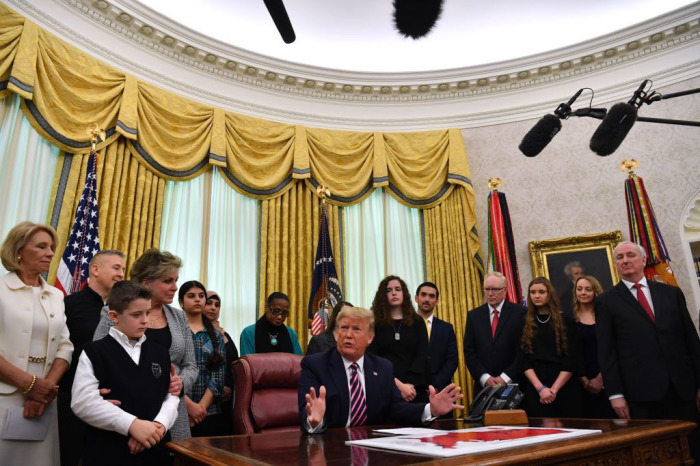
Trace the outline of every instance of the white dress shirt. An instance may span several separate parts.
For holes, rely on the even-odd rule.
[[[493,324],[493,320],[495,316],[494,310],[498,310],[499,318],[500,320],[502,317],[502,310],[505,300],[502,300],[495,308],[488,303],[489,312],[489,316],[491,325]],[[492,375],[485,373],[480,376],[479,380],[482,387],[486,387],[486,382]],[[499,375],[504,381],[507,384],[511,382],[511,378],[504,372]]]
[[[71,408],[78,417],[88,424],[99,429],[113,431],[126,436],[133,421],[137,419],[134,415],[128,413],[103,398],[99,392],[99,382],[94,373],[94,369],[91,361],[84,351],[80,356],[72,389],[72,395]],[[168,393],[165,398],[160,410],[154,421],[163,425],[166,430],[170,430],[178,415],[179,398]],[[145,334],[136,342],[130,341],[124,333],[113,327],[109,329],[109,335],[113,337],[127,353],[135,363],[139,364],[142,343],[146,340]]]

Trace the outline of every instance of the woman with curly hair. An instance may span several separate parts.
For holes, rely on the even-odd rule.
[[[521,343],[521,355],[523,363],[524,374],[527,379],[524,389],[525,395],[525,409],[529,416],[544,417],[578,417],[581,413],[581,396],[579,384],[570,381],[573,375],[580,373],[579,367],[580,363],[577,331],[573,319],[561,314],[558,299],[554,288],[549,280],[543,277],[538,277],[531,281],[528,287],[527,310]]]
[[[393,363],[395,383],[405,401],[428,402],[427,390],[430,383],[429,344],[427,329],[423,319],[417,315],[410,299],[410,295],[406,284],[401,278],[391,275],[381,280],[371,307],[375,318],[375,336],[368,350],[389,360]]]

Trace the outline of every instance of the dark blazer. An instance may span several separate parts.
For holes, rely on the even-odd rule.
[[[434,387],[438,392],[450,384],[458,365],[458,353],[455,333],[453,325],[436,317],[433,317],[430,336],[430,363],[432,375],[431,382]]]
[[[598,351],[601,370],[607,394],[622,394],[629,400],[635,402],[657,401],[666,397],[670,382],[681,399],[688,401],[694,400],[700,385],[700,341],[690,318],[682,291],[678,288],[661,283],[648,281],[656,323],[652,321],[629,289],[621,280],[617,285],[600,296],[596,303],[596,325],[598,340]]]
[[[298,394],[300,421],[302,428],[306,423],[306,403],[305,396],[313,386],[318,394],[321,385],[326,387],[326,399],[325,428],[343,427],[347,424],[349,413],[349,394],[347,373],[339,352],[334,348],[323,352],[307,356],[300,361],[302,370],[299,383]],[[393,369],[391,361],[365,352],[363,368],[365,379],[365,394],[367,406],[367,425],[385,424],[393,422],[410,425],[420,425],[425,404],[404,402],[394,382]]]
[[[524,323],[526,308],[522,306],[505,301],[500,312],[495,338],[492,334],[488,303],[470,311],[467,318],[464,339],[464,354],[467,367],[475,382],[475,388],[482,388],[479,382],[480,377],[486,373],[497,376],[504,372],[515,382],[519,382],[521,371],[518,354]]]
[[[306,353],[306,355],[309,355],[325,351],[332,348],[336,347],[336,343],[334,335],[332,332],[324,332],[317,335],[313,336],[309,342]]]

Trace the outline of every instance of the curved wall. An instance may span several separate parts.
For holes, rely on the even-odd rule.
[[[620,230],[628,238],[623,175],[618,168],[622,158],[634,157],[641,163],[637,173],[643,177],[669,251],[678,280],[686,294],[695,320],[700,303],[699,282],[687,274],[691,268],[679,226],[690,195],[700,190],[700,129],[638,122],[615,155],[599,158],[588,149],[588,140],[598,124],[597,120],[571,119],[564,122],[563,129],[539,157],[528,159],[518,152],[517,144],[542,114],[549,113],[579,89],[587,86],[596,90],[594,106],[607,106],[612,102],[628,100],[643,78],[654,79],[654,88],[666,92],[700,87],[700,3],[596,40],[552,52],[491,65],[426,73],[368,74],[309,67],[258,56],[212,40],[155,16],[134,1],[80,0],[44,0],[39,7],[26,0],[3,0],[12,8],[58,36],[114,66],[161,87],[228,110],[267,119],[319,127],[369,131],[401,131],[429,129],[462,128],[472,173],[484,249],[486,245],[486,180],[493,175],[502,178],[509,201],[523,286],[531,279],[527,245],[528,241]],[[640,110],[642,116],[700,120],[700,95],[660,102]],[[585,93],[574,108],[588,104]]]

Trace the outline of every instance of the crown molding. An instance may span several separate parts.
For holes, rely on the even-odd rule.
[[[323,127],[362,130],[414,130],[453,127],[466,128],[529,119],[550,111],[581,87],[592,87],[596,92],[596,103],[627,99],[641,79],[652,78],[656,86],[672,84],[698,75],[700,68],[700,2],[626,29],[583,43],[541,54],[498,63],[458,69],[408,73],[364,73],[306,66],[255,54],[212,39],[173,22],[133,0],[44,0],[39,7],[28,0],[3,0],[9,6],[51,32],[90,54],[139,78],[193,99],[233,111],[272,120]]]

